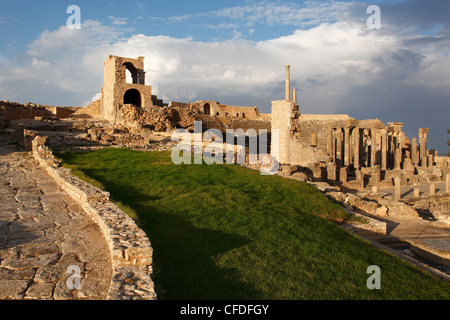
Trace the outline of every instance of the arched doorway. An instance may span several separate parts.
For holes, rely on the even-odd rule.
[[[209,103],[206,103],[203,107],[203,113],[206,115],[210,115],[211,113],[211,107]]]
[[[138,84],[138,75],[137,70],[132,63],[128,62],[127,62],[123,64],[125,66],[126,78],[126,83],[133,84]]]
[[[126,104],[131,104],[137,107],[141,108],[141,96],[140,92],[136,89],[130,89],[126,91],[124,95],[124,99],[123,103]]]

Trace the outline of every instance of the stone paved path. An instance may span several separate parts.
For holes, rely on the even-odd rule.
[[[13,145],[9,144],[0,135],[0,299],[106,299],[112,272],[108,246],[99,228],[67,194],[61,191],[51,177],[37,164],[29,153],[20,151]],[[79,288],[72,288],[79,283]]]

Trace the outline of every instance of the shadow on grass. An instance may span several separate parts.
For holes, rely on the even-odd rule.
[[[153,263],[155,290],[160,300],[183,300],[187,299],[198,300],[263,299],[262,294],[256,290],[249,284],[239,280],[239,274],[235,270],[222,268],[215,264],[215,259],[221,254],[248,244],[248,240],[238,235],[226,233],[220,231],[195,227],[187,217],[189,212],[176,214],[167,211],[155,202],[160,197],[150,196],[128,185],[123,185],[113,181],[106,181],[99,176],[95,176],[86,170],[87,174],[103,184],[110,193],[112,201],[119,201],[130,207],[136,215],[139,225],[147,234],[154,250]]]

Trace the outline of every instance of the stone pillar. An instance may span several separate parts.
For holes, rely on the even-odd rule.
[[[416,187],[415,189],[414,187],[414,197],[416,197],[416,198],[420,196],[420,188]]]
[[[341,167],[343,168],[340,168],[339,174],[339,178],[340,182],[345,183],[347,183],[347,168],[345,167]]]
[[[271,155],[281,164],[286,164],[290,162],[289,155],[290,157],[289,147],[290,141],[291,117],[294,107],[293,102],[288,102],[284,100],[280,100],[278,101],[272,101],[271,122],[271,130],[272,134],[271,145]]]
[[[388,148],[387,155],[387,167],[388,169],[392,169],[393,165],[392,155],[393,149],[393,137],[392,132],[388,131],[387,136],[387,150]]]
[[[394,169],[401,169],[401,161],[402,155],[400,147],[395,150],[394,159]]]
[[[428,162],[428,158],[429,157],[425,156],[421,158],[421,166],[422,168],[426,168],[428,167],[427,162]]]
[[[394,196],[395,201],[399,201],[401,198],[401,179],[400,177],[396,177],[395,179],[394,177],[394,189],[395,187]]]
[[[386,129],[385,131],[384,129],[380,131],[381,137],[381,170],[387,170],[387,142]]]
[[[425,128],[420,128],[419,131],[419,149],[420,147],[419,153],[420,151],[421,166],[425,168],[426,166],[427,168],[427,134],[429,133],[429,129]]]
[[[330,129],[328,132],[327,141],[327,152],[330,157],[332,157],[333,161],[334,162],[335,162],[334,145],[334,140],[333,135],[334,137],[333,130],[334,129]]]
[[[447,173],[446,178],[446,193],[449,194],[450,194],[450,173]]]
[[[353,135],[354,141],[353,154],[354,160],[353,165],[354,163],[354,168],[358,170],[360,165],[360,131],[359,127],[357,127],[353,129]]]
[[[311,145],[313,146],[317,146],[317,133],[312,133],[311,136]]]
[[[378,165],[377,165],[373,167],[375,168],[374,169],[371,174],[372,178],[372,183],[377,186],[379,185],[380,181],[381,174],[380,170],[380,166]]]
[[[413,138],[412,140],[411,149],[411,159],[414,166],[415,164],[415,166],[419,164],[419,156],[418,151],[417,138]]]
[[[398,149],[399,147],[401,151],[402,150],[404,146],[404,133],[401,131],[399,131],[398,134],[398,139],[397,143]]]
[[[293,101],[296,106],[297,104],[297,90],[295,87],[293,90]]]
[[[350,164],[350,127],[345,127],[344,130],[344,164],[345,166],[349,166]]]
[[[341,166],[342,162],[342,130],[341,128],[337,128],[335,132],[336,142],[336,163],[340,164]]]
[[[327,176],[329,181],[336,181],[336,163],[334,162],[328,162],[327,165]]]
[[[285,99],[286,101],[290,101],[291,100],[290,97],[290,65],[286,65],[285,67],[286,71],[286,82],[285,87],[286,85],[285,92]]]
[[[430,195],[435,195],[436,191],[436,188],[435,183],[432,182],[430,185]]]
[[[376,155],[377,149],[376,145],[377,139],[377,134],[375,129],[371,129],[371,155],[370,166],[373,167],[376,165]]]
[[[433,167],[434,163],[434,154],[432,153],[431,152],[428,156],[428,165],[429,167]]]

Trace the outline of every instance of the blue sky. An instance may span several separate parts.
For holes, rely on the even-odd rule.
[[[113,1],[100,0],[84,1],[27,1],[17,0],[0,2],[0,99],[55,105],[85,105],[97,97],[102,83],[103,63],[109,53],[131,57],[144,56],[148,82],[158,96],[166,101],[193,101],[209,99],[232,105],[257,106],[262,112],[269,113],[271,102],[284,97],[284,64],[291,64],[291,84],[298,89],[300,106],[303,113],[345,113],[357,119],[379,119],[384,122],[405,122],[404,130],[410,139],[417,136],[418,127],[430,127],[429,147],[447,153],[450,95],[450,0],[364,1],[263,1],[238,0],[218,1]],[[80,6],[82,29],[67,30],[67,7],[72,4]],[[381,10],[381,30],[368,30],[366,22],[370,15],[365,11],[369,5],[378,5]]]

